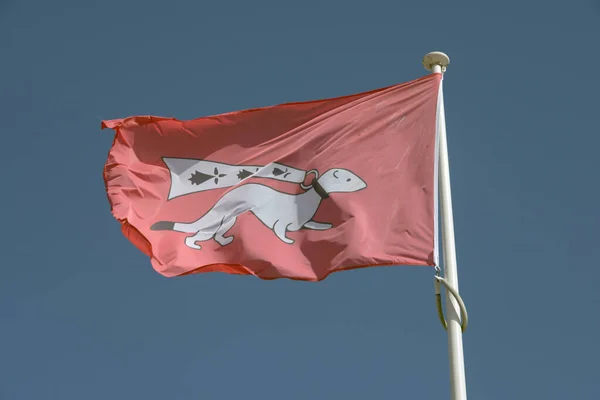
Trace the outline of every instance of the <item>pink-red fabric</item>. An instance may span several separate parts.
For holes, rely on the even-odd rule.
[[[137,116],[103,122],[101,127],[115,129],[116,135],[103,172],[112,214],[121,224],[124,235],[150,258],[155,270],[168,277],[207,272],[251,274],[263,279],[285,278],[312,281],[322,280],[334,271],[381,265],[433,266],[434,262],[436,108],[441,74],[432,74],[416,80],[369,92],[332,99],[286,104],[183,121],[172,118]],[[188,158],[213,161],[237,165],[265,165],[276,162],[306,171],[316,169],[321,173],[336,167],[351,170],[367,183],[366,189],[353,193],[333,193],[323,201],[313,220],[334,224],[329,230],[303,230],[287,233],[296,242],[291,245],[282,242],[250,212],[241,215],[229,232],[236,240],[223,247],[213,240],[201,243],[201,251],[185,246],[186,233],[149,229],[156,221],[194,221],[208,211],[218,199],[235,187],[198,192],[167,200],[170,188],[170,173],[162,157]],[[305,191],[297,184],[249,177],[243,185],[259,181],[280,191],[295,194]]]

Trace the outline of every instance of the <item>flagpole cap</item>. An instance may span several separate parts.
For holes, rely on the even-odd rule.
[[[447,66],[449,65],[450,61],[449,57],[445,53],[436,51],[426,54],[423,58],[422,63],[425,69],[433,72],[434,66],[439,65],[441,68],[442,72],[445,72]]]

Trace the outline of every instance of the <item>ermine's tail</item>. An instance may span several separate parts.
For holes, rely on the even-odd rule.
[[[160,221],[153,224],[150,229],[156,231],[175,231],[185,233],[194,233],[199,230],[194,228],[194,224],[179,223],[168,221]]]

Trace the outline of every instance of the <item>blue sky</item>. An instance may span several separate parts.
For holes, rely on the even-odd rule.
[[[190,118],[248,108],[349,94],[410,80],[426,73],[419,62],[427,51],[442,50],[452,58],[444,83],[460,285],[471,319],[464,340],[468,394],[473,399],[600,399],[598,292],[596,278],[599,213],[598,123],[600,4],[592,0],[476,2],[406,1],[129,1],[1,1],[0,6],[0,109],[2,138],[0,216],[1,273],[0,278],[0,399],[338,399],[418,399],[449,398],[446,335],[436,318],[431,269],[412,267],[375,268],[337,273],[319,283],[262,280],[214,273],[167,280],[151,269],[149,260],[122,236],[117,222],[110,215],[101,173],[112,139],[112,130],[100,131],[100,120],[143,114]]]

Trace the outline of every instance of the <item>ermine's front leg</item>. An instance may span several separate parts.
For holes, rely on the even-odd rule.
[[[322,223],[310,220],[303,225],[305,228],[315,230],[326,230],[332,228],[333,225],[329,223]]]
[[[286,236],[287,231],[287,227],[292,224],[285,224],[279,220],[277,221],[276,221],[273,227],[273,230],[279,239],[288,244],[292,244],[296,241],[287,237]]]

